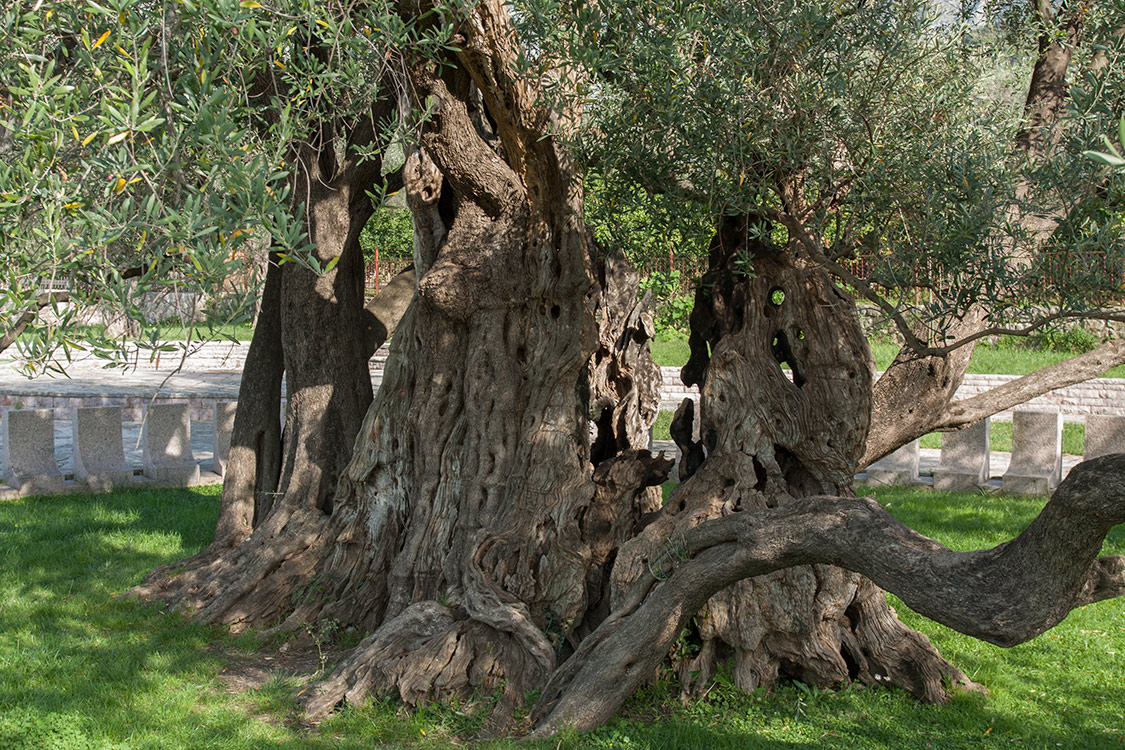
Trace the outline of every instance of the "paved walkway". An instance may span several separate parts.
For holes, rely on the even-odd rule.
[[[190,398],[212,398],[231,401],[237,398],[241,376],[240,372],[180,373],[170,376],[159,372],[83,369],[72,372],[70,377],[41,376],[32,380],[17,372],[9,364],[0,362],[0,394],[13,397],[95,398],[154,397],[185,399]]]

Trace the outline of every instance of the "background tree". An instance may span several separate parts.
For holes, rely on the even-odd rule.
[[[879,307],[908,345],[876,385],[875,426],[862,466],[929,430],[959,428],[1051,389],[1099,375],[1125,356],[1119,341],[961,404],[952,403],[976,341],[1002,333],[1025,336],[1063,321],[1097,318],[1120,320],[1121,236],[1117,189],[1077,156],[1101,132],[1121,98],[1119,16],[1116,6],[1096,4],[1059,13],[1047,3],[1030,30],[1009,7],[1002,30],[935,14],[928,2],[843,11],[818,5],[688,2],[561,11],[545,3],[525,21],[555,54],[591,72],[593,84],[576,94],[591,101],[584,127],[567,133],[573,148],[626,191],[641,185],[709,213],[761,215],[770,221],[757,224],[775,244],[799,243],[857,297]],[[555,12],[585,13],[581,32],[555,31]],[[1026,60],[1017,89],[1012,89],[1011,59]],[[753,258],[734,258],[750,274]],[[1018,45],[1038,45],[1038,57]]]

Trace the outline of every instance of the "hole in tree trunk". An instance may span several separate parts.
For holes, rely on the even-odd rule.
[[[613,407],[607,406],[602,409],[595,423],[596,429],[596,436],[591,447],[591,463],[596,466],[606,459],[611,458],[616,454],[616,446],[612,422],[613,418]]]
[[[792,373],[794,383],[799,389],[807,382],[802,366],[794,354],[787,335],[784,330],[778,330],[773,338],[771,349],[773,356],[779,365],[788,364]]]
[[[820,493],[823,489],[815,476],[807,469],[799,458],[783,446],[775,444],[774,449],[777,462],[791,494],[797,497]]]
[[[752,462],[756,479],[754,489],[758,491],[764,491],[766,488],[768,476],[766,469],[756,456],[752,458]]]

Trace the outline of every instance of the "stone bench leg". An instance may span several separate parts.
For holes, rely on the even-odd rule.
[[[222,477],[225,472],[225,468],[229,455],[237,402],[227,401],[214,403],[214,442],[212,466],[212,471]]]
[[[1061,478],[1061,449],[1063,422],[1061,414],[1026,411],[1013,411],[1013,447],[1011,460],[1008,469],[1002,478],[1002,490],[1006,494],[1046,496],[1057,486]]]
[[[990,419],[986,418],[964,429],[942,433],[942,445],[938,467],[934,471],[934,489],[946,491],[973,491],[988,480],[990,464]]]
[[[64,478],[58,467],[55,454],[54,427],[54,418],[52,409],[29,409],[25,410],[8,410],[3,413],[2,424],[4,447],[2,470],[7,483],[21,495],[48,494],[61,494],[65,489]]]
[[[1084,456],[1086,460],[1115,453],[1125,452],[1125,416],[1092,415],[1085,418],[1085,437]]]
[[[153,404],[146,409],[142,429],[143,474],[160,484],[174,486],[187,486],[198,484],[200,477],[200,469],[194,458],[190,442],[191,434],[190,405],[186,403]]]
[[[865,483],[874,486],[884,486],[902,484],[909,484],[917,481],[919,477],[920,441],[916,439],[867,467]]]
[[[133,483],[133,471],[125,459],[122,432],[122,408],[118,406],[81,407],[72,409],[72,441],[75,479],[86,482],[91,489],[108,490],[114,487],[130,487]]]

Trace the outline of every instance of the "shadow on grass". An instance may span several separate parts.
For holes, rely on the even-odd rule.
[[[225,693],[217,676],[225,666],[215,644],[235,649],[255,646],[145,603],[116,596],[138,582],[149,568],[198,552],[212,537],[218,503],[218,488],[201,490],[137,490],[106,495],[29,499],[0,504],[0,702],[0,747],[71,748],[95,747],[160,748],[446,747],[476,743],[489,748],[902,748],[1057,747],[1120,748],[1125,709],[1125,621],[1120,600],[1076,610],[1061,626],[1027,644],[1006,651],[953,633],[898,606],[907,623],[926,632],[945,655],[990,689],[990,696],[960,695],[945,707],[919,705],[901,692],[877,689],[816,690],[789,682],[766,694],[742,695],[723,677],[705,699],[684,706],[666,682],[632,699],[622,719],[591,733],[570,733],[542,742],[509,740],[479,741],[462,707],[432,707],[411,715],[389,700],[340,712],[316,731],[287,725],[295,709],[295,683],[281,680],[244,696]],[[1037,512],[1043,501],[928,494],[877,494],[910,524],[963,549],[984,537],[1009,538]],[[1121,534],[1112,544],[1125,547]]]
[[[199,551],[209,540],[217,518],[218,494],[216,490],[131,490],[102,495],[72,495],[50,498],[30,498],[0,505],[0,549],[6,562],[0,574],[0,747],[305,747],[309,740],[250,716],[245,701],[224,696],[215,678],[223,666],[210,645],[227,637],[217,629],[200,626],[144,602],[117,596],[139,581],[148,569]]]

